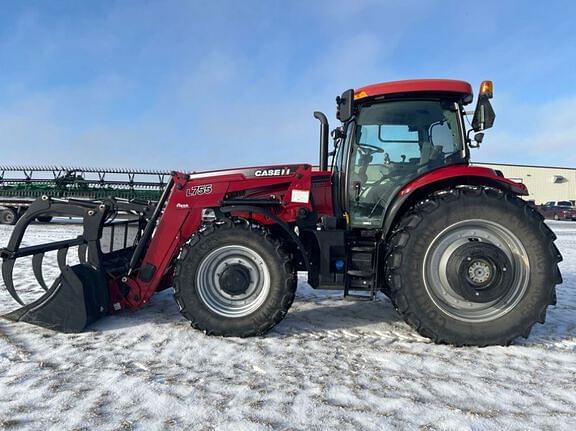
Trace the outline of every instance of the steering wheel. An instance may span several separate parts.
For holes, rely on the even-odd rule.
[[[385,151],[381,148],[373,145],[358,143],[357,146],[362,152],[365,155],[371,155],[377,153],[382,153]]]

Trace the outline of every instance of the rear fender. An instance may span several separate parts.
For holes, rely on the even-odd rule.
[[[437,190],[464,185],[487,186],[496,188],[511,194],[524,196],[529,194],[525,185],[511,180],[500,175],[492,169],[477,166],[457,165],[437,169],[417,178],[406,185],[399,191],[386,211],[383,228],[384,238],[388,235],[393,227],[405,211],[417,202]]]

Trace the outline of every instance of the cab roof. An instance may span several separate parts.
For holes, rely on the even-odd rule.
[[[435,92],[446,93],[454,93],[461,96],[462,102],[466,104],[471,102],[473,93],[471,85],[467,82],[458,80],[440,79],[420,79],[416,80],[407,80],[386,82],[365,86],[355,90],[354,95],[355,100],[371,97],[390,95],[398,95],[410,93],[431,93]]]

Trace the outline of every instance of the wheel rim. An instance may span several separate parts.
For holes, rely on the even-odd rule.
[[[525,295],[529,280],[529,263],[526,251],[518,237],[502,225],[491,221],[474,219],[462,221],[449,226],[434,238],[428,247],[424,258],[423,277],[426,290],[433,301],[442,312],[458,320],[470,322],[484,322],[498,319],[513,309]]]
[[[222,316],[234,318],[246,316],[254,312],[264,303],[270,291],[270,275],[267,265],[260,255],[247,247],[236,245],[231,245],[216,249],[206,256],[200,263],[197,271],[196,282],[196,288],[200,298],[211,311]],[[234,281],[241,285],[238,289]]]
[[[4,224],[11,224],[14,222],[15,218],[15,216],[13,212],[8,210],[4,210],[2,216],[2,220]]]

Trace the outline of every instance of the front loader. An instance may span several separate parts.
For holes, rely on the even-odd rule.
[[[556,303],[555,285],[563,282],[557,264],[562,258],[554,244],[555,237],[538,213],[519,197],[528,194],[525,186],[505,178],[498,171],[469,165],[470,148],[480,145],[484,130],[492,126],[495,115],[490,103],[492,83],[483,81],[469,131],[465,127],[466,107],[473,99],[469,83],[452,80],[416,80],[384,83],[347,91],[337,98],[337,117],[341,123],[332,133],[335,149],[328,167],[328,124],[325,114],[314,113],[321,125],[319,169],[307,164],[276,165],[189,174],[174,172],[158,203],[110,199],[99,201],[63,200],[47,197],[37,200],[17,223],[7,247],[1,250],[2,274],[8,291],[23,307],[3,317],[66,332],[79,332],[102,315],[144,306],[157,291],[171,287],[181,313],[196,328],[213,335],[242,337],[263,334],[283,319],[294,300],[298,271],[307,271],[309,284],[316,289],[341,289],[348,299],[372,299],[378,291],[384,292],[407,323],[434,342],[461,345],[507,345],[519,336],[527,336],[535,322],[544,322],[547,306]],[[22,238],[31,221],[43,216],[73,216],[82,218],[84,232],[78,237],[52,243],[21,247]],[[32,255],[32,270],[45,294],[26,306],[19,297],[13,281],[13,268],[17,259]],[[60,274],[48,287],[41,271],[45,252],[56,251]],[[70,247],[78,249],[78,263],[71,266],[65,258]]]

